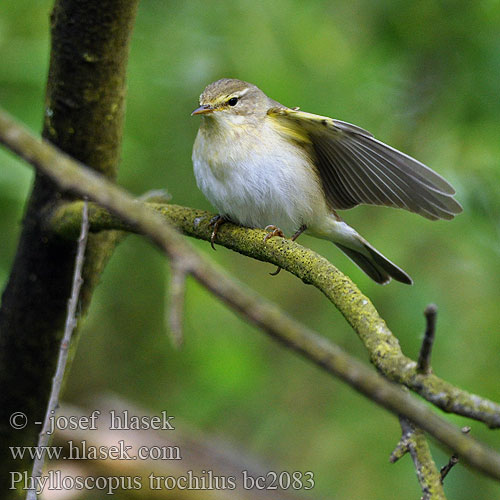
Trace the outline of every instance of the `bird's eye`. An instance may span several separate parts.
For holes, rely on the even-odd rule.
[[[237,97],[233,97],[227,101],[227,104],[231,106],[235,106],[237,104],[238,100],[238,98]]]

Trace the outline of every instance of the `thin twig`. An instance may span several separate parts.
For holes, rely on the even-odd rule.
[[[500,480],[500,455],[484,444],[462,434],[460,430],[432,412],[427,406],[416,400],[329,341],[289,317],[274,305],[238,284],[192,248],[172,226],[150,208],[140,203],[122,189],[66,155],[49,143],[36,138],[0,109],[0,141],[59,184],[61,189],[87,196],[118,216],[136,231],[147,236],[171,259],[190,259],[190,274],[211,292],[252,323],[278,341],[299,353],[325,370],[341,379],[376,403],[397,414],[405,416],[442,443],[453,449],[463,461],[492,477]],[[255,245],[256,252],[268,252],[275,248],[297,250],[291,253],[287,251],[273,259],[273,263],[295,270],[296,274],[309,284],[315,276],[318,288],[331,294],[331,299],[368,346],[374,362],[379,368],[379,358],[383,358],[388,365],[380,368],[398,382],[408,384],[403,375],[414,372],[416,363],[402,355],[398,342],[368,299],[360,293],[353,283],[324,259],[288,240],[261,245],[262,232],[239,228],[240,234],[250,235],[247,241]],[[473,396],[432,375],[418,375],[415,380],[431,403],[440,395],[435,393],[437,383],[452,395],[451,403],[458,398],[457,392],[472,400]],[[486,421],[492,426],[500,425],[499,405],[476,396],[479,402],[472,411],[467,411],[467,416]],[[465,415],[464,402],[456,401],[455,405],[442,406]],[[315,256],[316,266],[307,265],[304,255]],[[375,349],[381,351],[381,356],[373,357]],[[224,234],[232,231],[224,229],[219,238],[225,238]],[[377,346],[379,336],[384,338],[383,344]],[[208,224],[204,224],[203,229],[208,233]],[[189,230],[194,231],[191,220]]]
[[[76,314],[79,298],[80,289],[83,282],[82,275],[82,271],[86,246],[88,237],[89,222],[88,213],[88,204],[86,199],[83,205],[81,229],[80,236],[78,242],[72,286],[71,295],[69,300],[65,326],[63,337],[61,341],[59,354],[55,373],[53,380],[49,399],[42,429],[39,435],[38,445],[37,446],[39,450],[44,450],[48,445],[50,438],[49,431],[51,427],[51,421],[59,404],[59,397],[64,376],[72,334],[77,324]],[[45,458],[44,454],[34,460],[31,479],[30,483],[35,483],[34,478],[41,478]],[[36,500],[37,496],[36,487],[27,491],[27,500]]]
[[[390,463],[396,463],[400,459],[407,453],[409,452],[409,442],[410,434],[409,430],[403,428],[403,424],[402,421],[405,420],[404,417],[400,417],[400,422],[402,429],[402,434],[400,439],[398,443],[391,454],[389,458]]]
[[[454,453],[450,458],[449,463],[444,466],[440,469],[440,475],[441,483],[443,483],[445,478],[453,467],[458,463],[459,463],[459,459]],[[461,430],[464,434],[468,434],[470,432],[471,428],[470,426],[466,426],[461,429]]]
[[[405,453],[409,453],[412,458],[419,483],[423,492],[422,500],[445,500],[445,495],[442,486],[441,476],[436,467],[431,455],[429,446],[426,438],[424,432],[405,417],[400,417],[400,423],[402,431],[401,439],[390,457],[390,462],[393,463],[402,457]]]
[[[440,469],[441,481],[442,482],[444,482],[445,477],[447,476],[450,471],[459,461],[458,457],[456,455],[452,455],[448,463]]]
[[[171,266],[171,273],[169,285],[169,292],[168,307],[166,310],[166,317],[167,329],[172,343],[175,348],[180,348],[183,344],[183,326],[182,328],[184,306],[186,286],[186,281],[188,270],[185,266],[172,259]]]
[[[437,315],[437,306],[434,304],[429,304],[425,309],[424,313],[426,320],[426,329],[417,364],[417,373],[427,374],[431,373],[431,356],[435,335]]]

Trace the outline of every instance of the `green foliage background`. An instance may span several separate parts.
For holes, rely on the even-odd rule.
[[[452,222],[431,222],[402,211],[361,207],[342,215],[371,242],[412,275],[415,285],[376,286],[329,243],[305,237],[300,242],[315,249],[352,277],[375,304],[401,342],[405,353],[416,358],[422,336],[424,307],[431,301],[439,306],[437,341],[433,355],[433,371],[453,384],[500,401],[500,166],[500,3],[496,1],[324,1],[147,1],[141,4],[130,57],[126,126],[119,182],[137,195],[154,188],[168,188],[174,203],[210,209],[194,182],[190,155],[199,120],[189,115],[206,83],[225,76],[251,81],[282,103],[355,123],[434,168],[454,184],[465,212]],[[387,460],[400,435],[398,420],[242,322],[194,282],[189,282],[185,322],[185,348],[178,353],[168,344],[163,317],[168,265],[150,244],[133,235],[119,247],[102,278],[86,322],[64,399],[82,405],[95,394],[112,391],[154,412],[165,409],[177,419],[225,441],[278,470],[314,470],[317,484],[311,498],[418,498],[418,487],[409,456],[393,466]],[[48,65],[50,0],[4,2],[0,11],[0,104],[35,130],[41,130],[44,88]],[[244,258],[220,247],[213,253],[206,242],[190,242],[241,280],[358,357],[367,360],[363,346],[339,314],[319,292],[285,273],[270,278],[271,266]],[[25,201],[33,175],[30,168],[0,150],[0,287],[6,282],[15,251]],[[500,485],[458,466],[444,484],[450,499],[500,499]],[[474,423],[472,433],[500,449],[500,436]],[[444,465],[448,455],[433,447],[436,462]],[[461,426],[466,420],[449,417]]]

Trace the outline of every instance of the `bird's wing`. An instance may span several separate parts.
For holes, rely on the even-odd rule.
[[[403,208],[432,220],[441,219],[451,219],[462,211],[462,207],[453,197],[455,190],[446,180],[422,163],[374,138],[372,134],[354,125],[341,121],[288,108],[277,107],[269,109],[268,116],[275,121],[280,131],[296,140],[301,136],[309,144],[327,199],[332,208],[345,209],[361,204],[379,205]]]

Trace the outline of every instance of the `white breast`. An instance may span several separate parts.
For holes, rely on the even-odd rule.
[[[200,127],[193,150],[194,173],[200,189],[221,215],[226,215],[232,220],[246,226],[263,228],[272,223],[288,233],[295,232],[302,224],[311,225],[318,215],[324,215],[326,209],[317,177],[309,165],[305,152],[293,143],[285,141],[282,136],[270,129],[267,124],[257,134],[254,126],[237,135],[232,132],[234,126],[215,134],[206,127]],[[266,138],[265,146],[259,139],[263,133]]]

